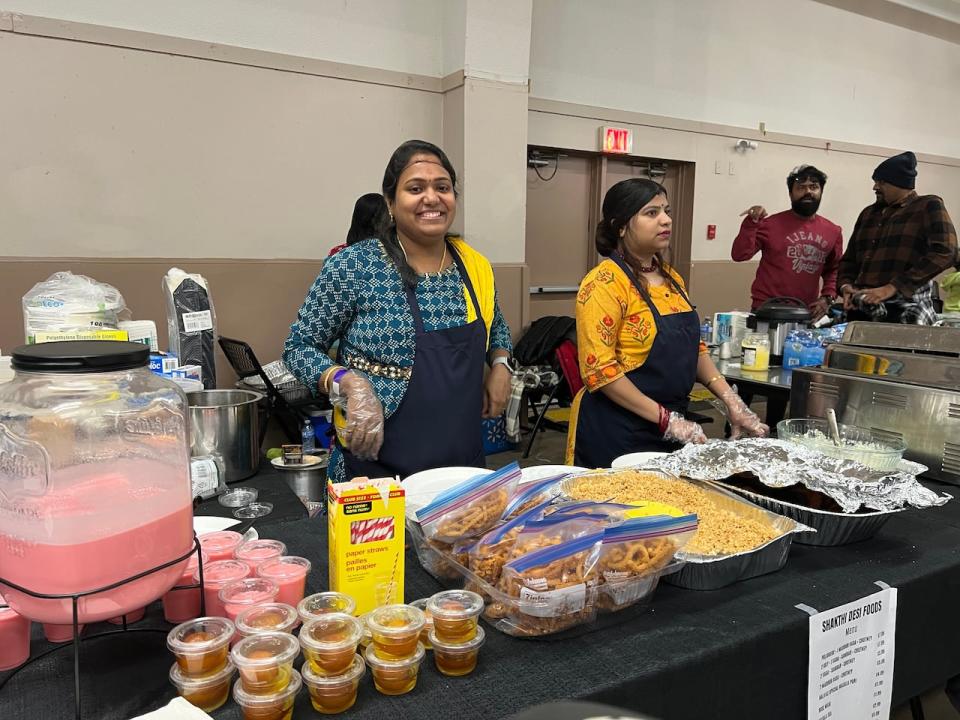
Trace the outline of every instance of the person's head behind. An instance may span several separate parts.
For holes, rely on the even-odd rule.
[[[388,213],[387,206],[382,195],[378,193],[367,193],[359,197],[355,204],[350,227],[346,237],[346,244],[349,246],[366,239],[379,237],[387,220]]]
[[[662,262],[662,253],[669,248],[672,223],[666,189],[654,180],[638,178],[630,178],[616,183],[606,192],[602,205],[602,218],[598,225],[595,240],[596,249],[601,256],[609,256],[616,250],[620,250],[626,259],[655,256]]]
[[[804,217],[812,217],[818,211],[822,198],[822,194],[827,178],[826,174],[812,165],[800,165],[792,170],[787,178],[787,182],[792,208],[795,213]]]
[[[443,150],[434,144],[421,140],[409,140],[400,145],[393,153],[384,172],[382,190],[389,211],[389,219],[382,239],[388,254],[398,269],[405,283],[413,287],[417,282],[417,275],[407,263],[400,242],[412,242],[426,246],[443,241],[456,215],[456,171]]]
[[[914,190],[917,173],[917,161],[914,152],[906,152],[887,159],[879,164],[872,175],[874,181],[873,190],[877,198],[878,205],[889,205],[897,202]]]

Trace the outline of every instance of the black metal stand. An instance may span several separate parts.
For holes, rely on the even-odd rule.
[[[195,553],[198,557],[199,584],[173,586],[170,591],[203,588],[203,563],[201,547],[198,539],[194,533],[194,546],[189,552],[175,559],[138,574],[101,588],[74,594],[50,594],[38,593],[1,578],[0,584],[35,598],[53,600],[69,599],[72,601],[74,686],[75,700],[75,720],[82,720],[80,684],[80,645],[79,602],[80,598],[94,595],[114,589],[160,571],[185,560]],[[14,676],[40,659],[69,647],[66,643],[30,658],[22,665],[14,669],[0,681],[0,693]],[[84,640],[89,640],[135,632],[166,633],[167,630],[154,628],[128,629],[126,614],[122,618],[122,629],[109,631],[88,636]],[[200,617],[205,615],[205,599],[202,590],[200,596]]]

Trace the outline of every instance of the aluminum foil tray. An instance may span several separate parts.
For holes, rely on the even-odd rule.
[[[714,494],[717,505],[727,510],[769,523],[780,533],[778,537],[755,549],[731,555],[711,556],[679,552],[675,558],[686,562],[678,572],[663,578],[666,583],[693,590],[713,590],[722,588],[734,583],[780,570],[786,563],[791,543],[796,533],[814,534],[815,530],[791,518],[782,516],[753,504],[735,494],[707,482],[691,481],[695,485]]]
[[[892,515],[905,509],[859,514],[850,514],[817,510],[771,498],[715,480],[713,484],[731,491],[770,511],[797,521],[816,530],[816,532],[801,532],[795,535],[794,541],[800,544],[816,546],[838,546],[865,540],[874,536]]]

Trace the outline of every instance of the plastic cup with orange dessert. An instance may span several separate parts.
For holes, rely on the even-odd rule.
[[[427,611],[431,614],[435,635],[444,644],[461,644],[472,640],[477,634],[479,617],[484,608],[483,598],[479,594],[465,590],[446,590],[433,595],[427,602]]]
[[[362,625],[358,619],[344,613],[331,613],[306,622],[299,633],[299,642],[308,665],[313,672],[322,676],[335,676],[346,672],[353,662],[362,633]]]
[[[255,571],[258,566],[266,561],[281,557],[286,553],[286,545],[281,541],[269,539],[258,539],[245,542],[235,549],[234,555],[235,559],[245,562]]]
[[[167,647],[174,655],[181,673],[184,677],[197,678],[208,676],[218,672],[226,666],[228,661],[228,647],[235,630],[234,624],[225,618],[217,617],[202,617],[182,623],[171,630],[167,637]]]
[[[240,613],[249,608],[264,603],[274,602],[279,592],[279,588],[274,582],[261,578],[244,578],[224,586],[218,593],[218,598],[224,609],[227,618],[235,622]]]
[[[248,636],[236,643],[230,652],[232,661],[237,667],[240,677],[239,682],[246,693],[253,695],[266,695],[278,693],[286,687],[290,681],[293,670],[293,662],[299,653],[300,648],[296,637],[288,633],[274,632]]]
[[[238,634],[242,637],[270,632],[282,632],[291,633],[300,621],[295,608],[287,604],[271,602],[256,605],[245,609],[237,617],[235,623]]]
[[[445,643],[436,637],[436,630],[432,631],[430,639],[433,646],[434,659],[437,669],[444,675],[456,677],[470,674],[476,668],[480,647],[484,644],[485,634],[482,627],[478,627],[476,633],[472,639],[463,643]]]
[[[234,684],[233,695],[235,702],[240,706],[244,720],[291,720],[293,713],[296,697],[300,690],[302,685],[301,675],[297,670],[291,669],[288,684],[284,687],[275,691],[259,694],[249,692],[244,686],[242,678]]]
[[[232,677],[236,670],[235,666],[228,659],[226,665],[218,671],[204,677],[189,677],[183,674],[178,663],[174,663],[170,669],[169,676],[171,682],[183,698],[193,705],[207,713],[214,711],[223,705],[229,696]]]
[[[354,705],[357,697],[359,683],[365,672],[365,664],[360,655],[354,655],[353,660],[344,673],[334,676],[324,676],[313,671],[310,663],[305,663],[301,670],[303,682],[308,689],[314,709],[323,714],[336,714],[346,711]]]
[[[413,601],[408,604],[423,611],[425,618],[425,623],[420,635],[420,641],[426,650],[431,650],[432,646],[429,640],[429,635],[433,630],[433,624],[432,617],[426,607],[429,600],[425,598]]]
[[[376,608],[366,617],[372,636],[372,647],[378,658],[385,660],[397,660],[412,657],[417,651],[420,633],[426,622],[423,611],[409,605],[394,604]]]
[[[410,657],[391,660],[381,658],[377,655],[374,644],[367,648],[364,655],[365,660],[371,671],[376,689],[381,693],[387,695],[400,695],[410,692],[416,685],[420,666],[425,656],[425,650],[418,642],[415,651]]]
[[[298,613],[302,622],[317,618],[329,613],[345,613],[352,616],[356,610],[356,601],[347,594],[331,591],[314,594],[306,597],[297,606]]]

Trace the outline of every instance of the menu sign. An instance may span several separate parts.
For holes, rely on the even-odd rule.
[[[889,717],[893,677],[897,598],[897,588],[887,588],[869,596],[811,616],[809,630],[808,720],[872,720]]]

